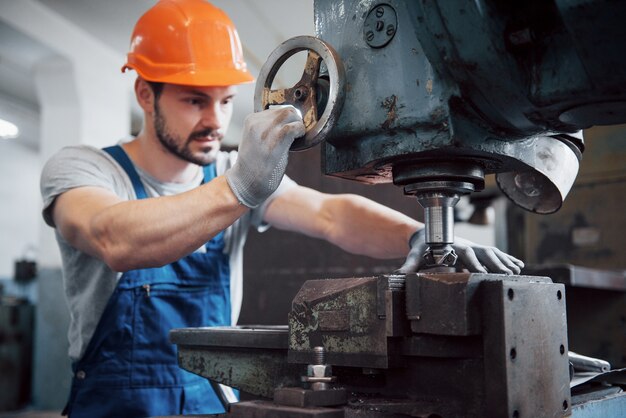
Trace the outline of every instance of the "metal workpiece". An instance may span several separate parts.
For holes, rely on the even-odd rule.
[[[608,372],[611,368],[610,362],[600,359],[594,358],[587,356],[581,355],[572,351],[569,351],[568,356],[570,363],[573,367],[575,371],[590,372]]]
[[[259,112],[275,105],[292,105],[301,112],[306,130],[305,137],[296,138],[291,147],[292,151],[304,150],[314,146],[325,140],[329,132],[334,126],[343,106],[345,85],[345,74],[342,61],[331,45],[317,38],[309,36],[299,36],[285,41],[272,52],[263,66],[257,79],[254,100],[254,111]],[[291,57],[301,51],[309,51],[303,73],[300,80],[291,88],[277,89],[272,89],[272,84],[281,66]],[[320,73],[322,62],[326,70],[324,74]]]

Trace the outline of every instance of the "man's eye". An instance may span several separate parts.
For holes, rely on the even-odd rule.
[[[189,105],[194,105],[194,106],[198,105],[202,105],[202,103],[203,103],[201,99],[191,98],[189,99],[187,99],[187,103],[191,104]]]

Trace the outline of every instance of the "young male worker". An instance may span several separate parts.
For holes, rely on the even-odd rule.
[[[349,252],[383,258],[404,257],[409,252],[404,272],[417,268],[425,247],[421,233],[408,247],[409,239],[424,226],[402,214],[355,195],[328,195],[298,185],[284,175],[291,141],[306,133],[301,118],[293,108],[268,110],[247,116],[238,153],[220,152],[220,145],[230,122],[237,85],[254,81],[244,64],[237,32],[226,14],[203,0],[162,0],[144,14],[136,24],[125,68],[136,70],[135,95],[144,113],[144,128],[134,140],[102,150],[87,146],[64,147],[44,167],[41,184],[46,222],[55,229],[63,260],[65,291],[71,315],[69,336],[74,378],[67,410],[72,417],[130,417],[221,412],[222,408],[206,380],[178,368],[175,347],[167,341],[171,328],[234,324],[240,309],[242,249],[248,228],[272,226],[328,240]],[[522,263],[494,248],[479,246],[459,238],[454,246],[468,270],[519,273]]]

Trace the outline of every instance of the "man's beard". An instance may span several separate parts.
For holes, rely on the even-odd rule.
[[[156,102],[154,108],[155,112],[154,127],[157,137],[162,145],[169,151],[181,159],[191,163],[203,166],[210,164],[215,161],[215,153],[211,151],[218,147],[220,142],[223,138],[222,134],[210,128],[205,129],[200,131],[192,132],[185,141],[171,133],[157,103]],[[189,145],[196,138],[202,138],[208,136],[213,136],[217,142],[208,148],[203,155],[198,156],[193,154]]]

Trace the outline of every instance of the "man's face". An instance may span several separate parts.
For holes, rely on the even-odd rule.
[[[206,165],[214,162],[231,119],[233,108],[233,99],[236,93],[236,87],[232,86],[222,87],[200,87],[165,84],[159,98],[155,101],[154,112],[154,126],[155,132],[160,142],[167,150],[185,161],[200,165]]]

